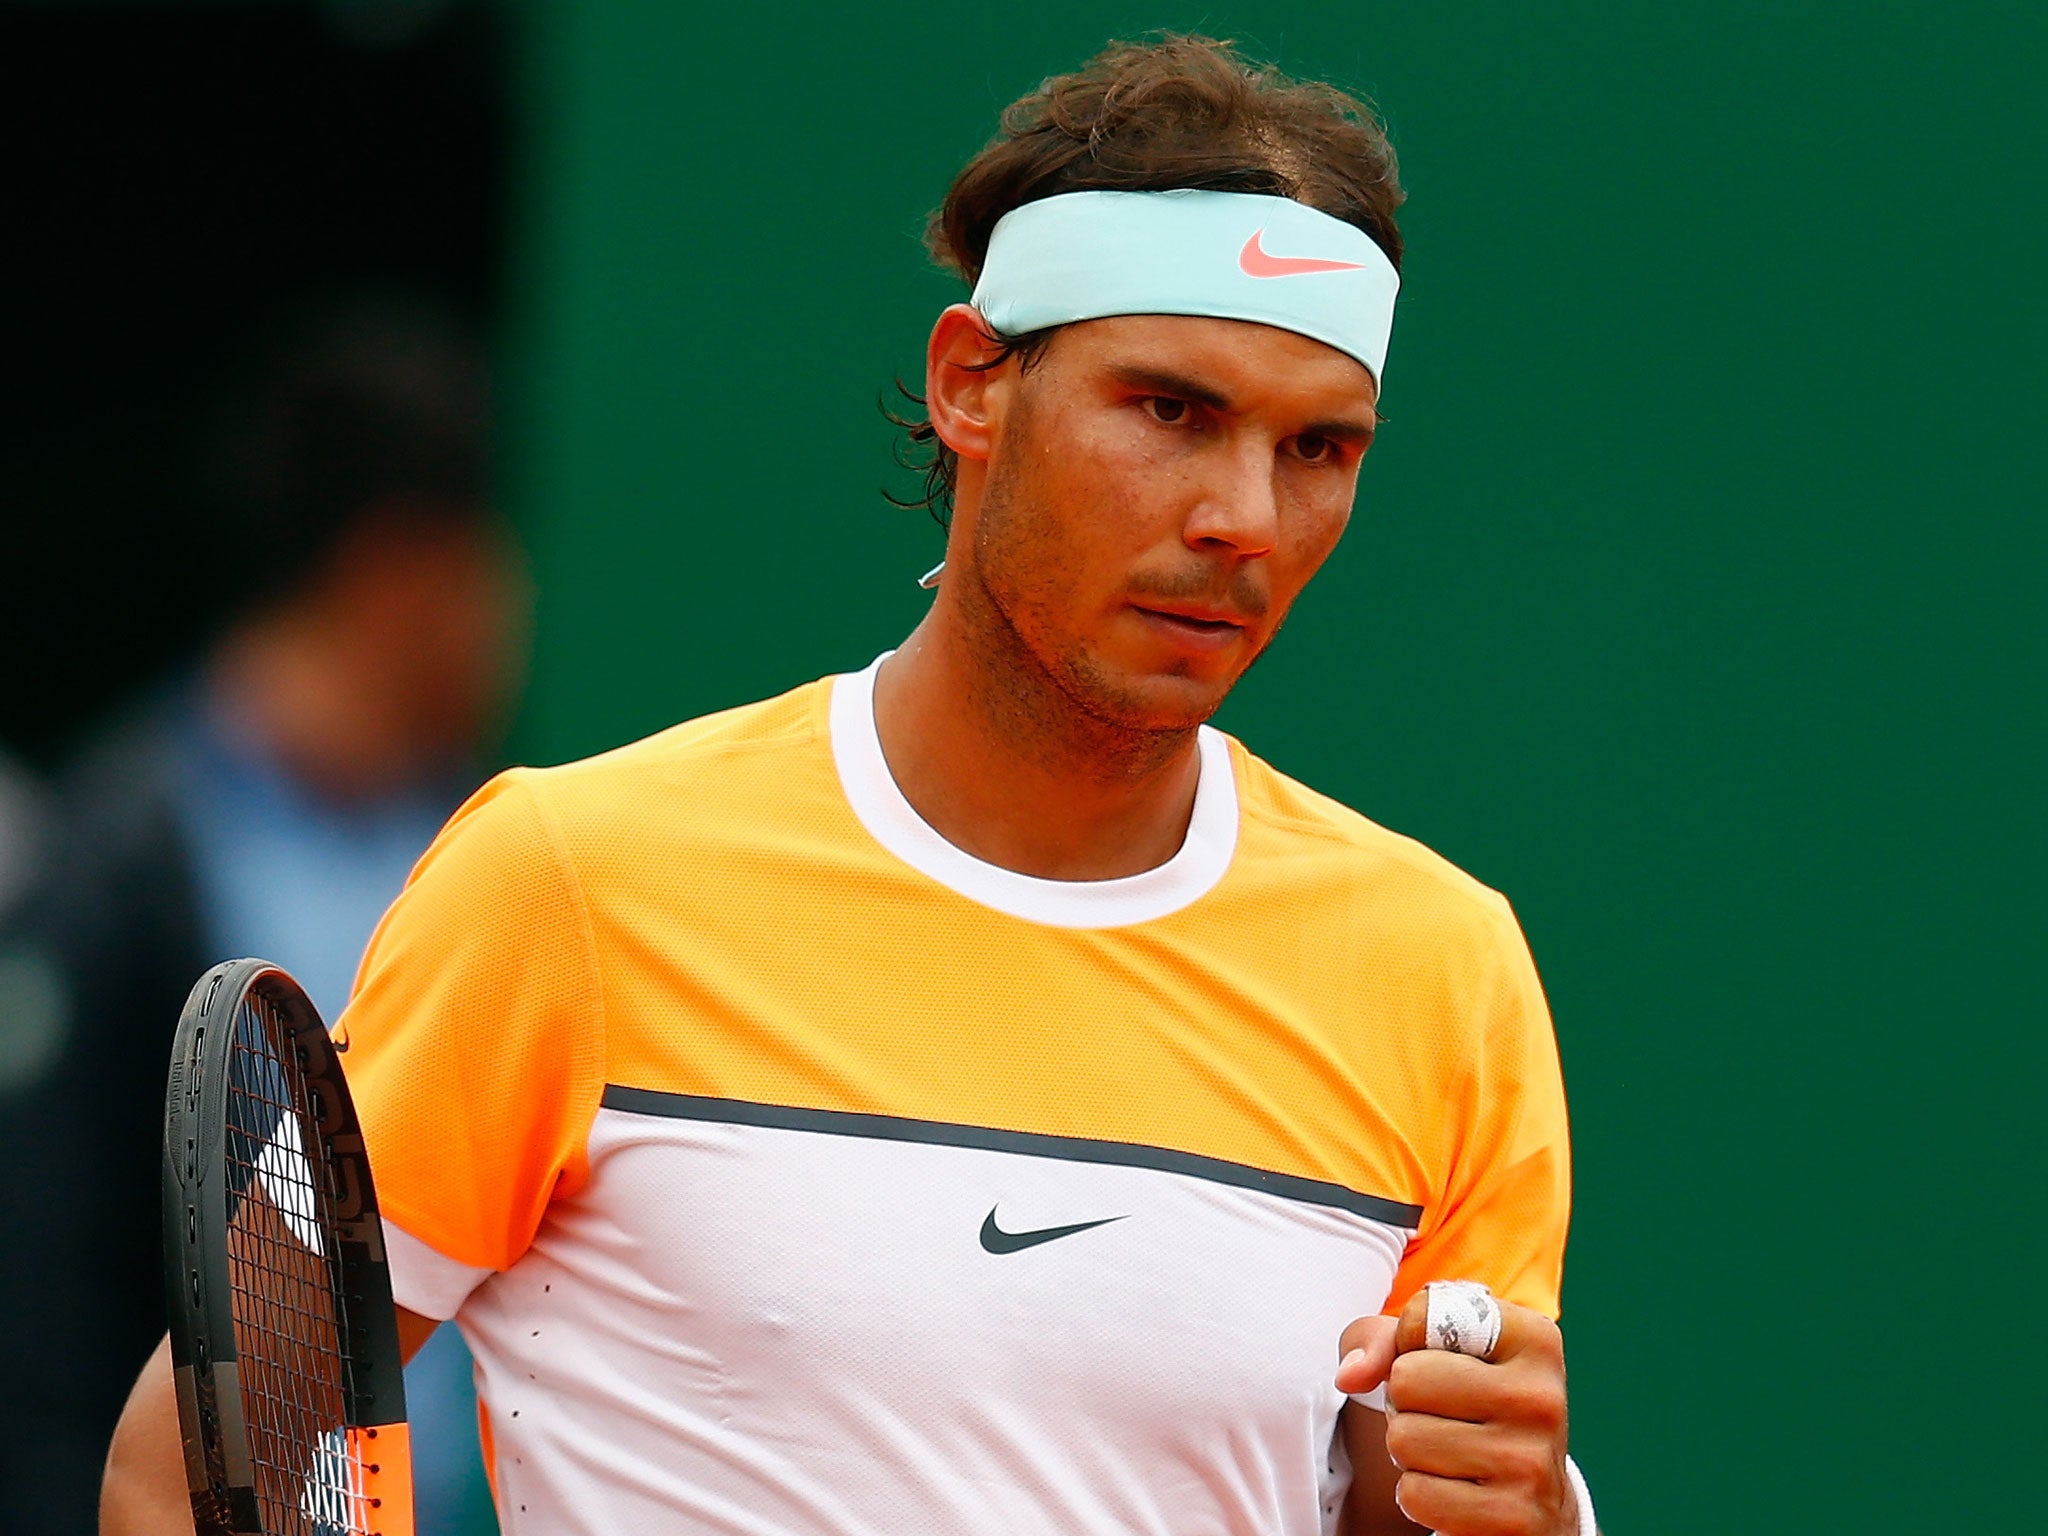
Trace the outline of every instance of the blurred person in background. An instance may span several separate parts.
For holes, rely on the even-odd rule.
[[[94,1531],[101,1460],[129,1383],[163,1329],[159,1176],[164,1079],[172,1029],[188,988],[218,958],[257,954],[291,970],[330,1021],[340,1013],[369,933],[450,811],[475,784],[521,672],[529,594],[518,545],[489,499],[488,395],[480,348],[453,318],[418,300],[360,297],[303,311],[266,332],[197,433],[207,531],[221,624],[199,662],[96,730],[59,785],[48,856],[0,935],[0,1037],[35,1045],[0,1088],[0,1152],[8,1166],[0,1311],[12,1336],[0,1359],[0,1501],[10,1530],[31,1536]],[[451,1329],[408,1369],[423,1536],[494,1529],[478,1450],[470,1360]]]

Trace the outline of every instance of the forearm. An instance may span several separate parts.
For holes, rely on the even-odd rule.
[[[1352,1468],[1352,1483],[1343,1510],[1339,1536],[1428,1536],[1425,1531],[1402,1515],[1395,1503],[1395,1487],[1400,1477],[1385,1448],[1386,1419],[1382,1413],[1358,1403],[1346,1404],[1340,1416],[1340,1430]]]
[[[113,1437],[103,1478],[100,1508],[100,1536],[163,1536],[194,1531],[169,1349],[168,1339],[161,1342],[137,1378]]]

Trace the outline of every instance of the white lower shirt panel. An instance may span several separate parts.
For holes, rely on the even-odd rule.
[[[763,1536],[1040,1536],[1307,1536],[1332,1529],[1349,1471],[1332,1444],[1341,1398],[1332,1384],[1342,1327],[1381,1308],[1410,1231],[1343,1210],[1176,1172],[962,1146],[604,1110],[593,1125],[588,1184],[553,1208],[526,1256],[472,1290],[459,1311],[494,1430],[499,1507],[507,1534],[716,1532]],[[1102,1223],[1003,1253],[983,1246],[985,1222],[1013,1235]]]

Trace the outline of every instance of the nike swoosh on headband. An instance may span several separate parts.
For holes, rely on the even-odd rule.
[[[1254,278],[1274,278],[1315,273],[1361,269],[1362,264],[1317,258],[1272,256],[1263,249],[1261,241],[1263,233],[1263,228],[1252,234],[1239,253],[1238,264],[1243,272]]]

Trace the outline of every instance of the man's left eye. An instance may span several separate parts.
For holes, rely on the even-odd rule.
[[[1173,397],[1149,397],[1146,403],[1150,413],[1162,424],[1175,425],[1186,420],[1188,412],[1187,402]]]
[[[1333,440],[1317,434],[1303,434],[1295,438],[1295,449],[1297,456],[1309,463],[1324,463],[1335,457],[1337,450]]]

